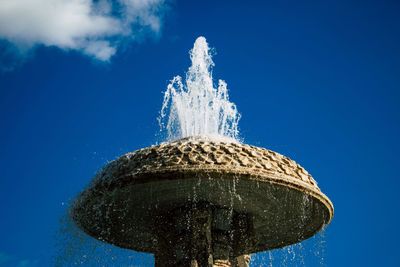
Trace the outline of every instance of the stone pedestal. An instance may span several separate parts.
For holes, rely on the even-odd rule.
[[[235,233],[234,229],[235,225],[233,222],[234,214],[233,210],[219,207],[214,207],[206,203],[198,203],[179,208],[159,216],[154,227],[158,231],[154,234],[158,236],[158,248],[155,254],[156,262],[155,267],[162,267],[180,266],[185,267],[211,267],[216,266],[247,267],[250,257],[250,255],[234,256],[234,252],[231,246]]]

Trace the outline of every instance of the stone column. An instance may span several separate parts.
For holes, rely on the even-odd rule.
[[[206,205],[192,205],[176,209],[159,217],[157,221],[157,227],[153,228],[158,230],[157,234],[158,238],[158,250],[155,256],[155,267],[170,267],[174,266],[191,267],[212,267],[213,261],[212,257],[211,236],[211,208]]]
[[[238,223],[233,223],[233,220],[239,218],[243,220],[240,216],[234,215],[233,210],[225,208],[218,207],[214,207],[212,215],[212,242],[213,251],[214,267],[249,267],[250,255],[243,255],[232,259],[231,255],[233,251],[232,244],[234,244],[233,227],[237,227]],[[236,242],[241,242],[243,241],[237,240]]]
[[[232,259],[233,250],[232,245],[233,240],[232,227],[236,225],[232,223],[234,217],[233,211],[229,209],[213,207],[205,204],[193,204],[167,212],[158,218],[153,229],[157,229],[158,243],[158,248],[155,257],[155,266],[160,267],[248,267],[249,255],[240,256]]]
[[[233,211],[230,209],[215,207],[212,214],[212,229],[211,227],[212,234],[213,244],[212,242],[213,254],[214,262],[218,261],[218,263],[229,261],[229,257],[232,251],[231,242],[232,238],[230,234],[231,232],[232,219],[233,215]]]

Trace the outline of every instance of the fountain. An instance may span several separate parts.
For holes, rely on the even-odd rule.
[[[131,152],[111,162],[101,169],[90,184],[75,200],[71,208],[71,214],[74,221],[84,232],[97,239],[118,247],[155,254],[155,266],[231,266],[244,267],[249,265],[250,254],[284,247],[304,240],[316,234],[331,221],[333,214],[333,204],[319,189],[314,179],[296,162],[278,153],[265,149],[240,143],[237,139],[237,124],[240,117],[235,105],[229,101],[225,82],[219,80],[219,86],[215,89],[210,72],[213,64],[205,38],[199,36],[191,53],[192,65],[187,73],[185,82],[178,76],[173,79],[166,92],[160,118],[160,124],[169,131],[168,142]]]

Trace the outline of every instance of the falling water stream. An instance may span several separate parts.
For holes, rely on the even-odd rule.
[[[195,40],[194,46],[190,53],[192,64],[189,68],[184,79],[180,76],[176,76],[172,79],[165,92],[159,119],[161,130],[166,131],[167,141],[193,136],[198,136],[232,142],[238,142],[238,123],[240,119],[240,115],[234,103],[230,102],[226,82],[219,80],[218,84],[214,84],[212,74],[214,63],[212,59],[212,51],[204,37],[200,37]],[[154,266],[154,258],[148,254],[135,252],[111,246],[86,235],[73,224],[67,216],[63,220],[57,237],[59,252],[55,259],[55,266]],[[324,240],[323,233],[298,244],[278,250],[260,253],[252,256],[251,266],[324,266]],[[232,192],[235,193],[235,183],[233,183]]]

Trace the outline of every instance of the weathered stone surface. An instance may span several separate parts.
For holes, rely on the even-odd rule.
[[[191,137],[142,149],[124,155],[105,166],[96,176],[88,187],[76,200],[72,208],[73,219],[87,233],[103,241],[125,248],[146,252],[157,253],[157,248],[164,242],[158,233],[160,222],[155,218],[189,204],[206,203],[214,210],[231,209],[234,213],[229,228],[223,220],[215,223],[216,227],[229,232],[216,235],[210,238],[219,238],[230,247],[230,259],[246,254],[283,247],[311,237],[327,225],[333,216],[333,205],[320,190],[311,175],[294,161],[278,153],[261,148],[237,143],[223,142],[200,137]],[[234,260],[231,266],[239,266],[239,260]],[[214,250],[219,250],[225,246],[214,246]],[[245,262],[246,258],[241,258],[240,262]],[[212,216],[219,216],[214,212]],[[173,245],[179,246],[179,242]]]
[[[243,173],[247,173],[256,175],[265,173],[267,174],[274,173],[278,176],[290,176],[290,178],[306,183],[318,190],[317,183],[307,171],[294,161],[278,153],[263,148],[237,143],[220,142],[198,137],[191,137],[178,140],[171,143],[164,143],[135,151],[122,156],[116,160],[111,162],[97,174],[96,181],[102,180],[107,184],[125,174],[132,176],[145,173],[160,172],[172,170],[188,170],[192,169],[200,172],[212,169],[220,172]]]

